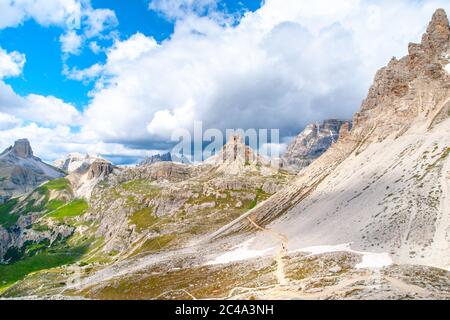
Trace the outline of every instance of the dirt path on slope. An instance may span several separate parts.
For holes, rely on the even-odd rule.
[[[275,273],[277,281],[280,286],[284,286],[288,284],[288,280],[285,273],[285,268],[284,259],[288,254],[287,245],[288,247],[288,240],[286,236],[273,230],[263,227],[259,225],[249,217],[247,217],[248,221],[257,229],[267,233],[279,241],[280,247],[274,259],[277,267]]]

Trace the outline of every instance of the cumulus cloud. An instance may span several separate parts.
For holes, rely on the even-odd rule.
[[[109,9],[94,9],[90,0],[2,0],[0,3],[0,30],[4,28],[17,26],[27,20],[32,19],[41,25],[46,26],[59,26],[65,31],[60,38],[62,52],[66,55],[79,53],[85,40],[97,37],[103,36],[102,33],[118,25],[118,21],[115,12]]]
[[[24,65],[26,61],[25,55],[20,53],[16,51],[9,52],[9,53],[0,47],[0,79],[6,77],[17,76],[21,74]]]
[[[79,124],[79,119],[80,115],[77,109],[73,105],[66,103],[60,99],[52,96],[45,96],[30,94],[25,99],[25,104],[23,109],[18,110],[18,115],[28,120],[37,122],[47,126],[52,125],[68,125],[75,126]]]
[[[7,113],[0,112],[0,131],[2,130],[6,130],[10,129],[15,128],[21,125],[22,121],[19,119],[9,114],[5,114]]]
[[[83,130],[106,141],[131,144],[167,140],[174,129],[183,126],[190,128],[193,120],[202,120],[205,128],[280,128],[283,136],[295,135],[309,122],[332,118],[351,118],[363,99],[377,69],[386,64],[393,55],[401,56],[406,53],[408,42],[419,40],[434,10],[438,7],[450,7],[446,1],[432,0],[424,2],[396,1],[343,0],[338,4],[329,0],[308,1],[304,0],[267,0],[259,10],[245,14],[237,25],[225,25],[207,16],[190,15],[176,21],[175,31],[171,38],[158,45],[153,38],[138,34],[125,41],[117,42],[109,53],[91,103],[85,113],[85,124]],[[175,16],[181,10],[201,2],[191,1],[153,1],[149,6]],[[184,113],[186,104],[190,106],[188,113]]]
[[[117,26],[118,22],[115,12],[109,9],[94,9],[90,8],[90,9],[86,11],[86,18],[85,25],[86,23],[85,33],[88,39],[97,36],[103,32],[103,31]]]
[[[61,49],[63,53],[74,54],[78,54],[83,41],[82,37],[75,32],[77,31],[71,30],[69,31],[68,31],[64,34],[60,36],[61,48]]]
[[[10,86],[1,81],[0,82],[0,112],[20,119],[24,121],[33,121],[45,126],[70,125],[75,126],[79,123],[81,115],[75,107],[53,96],[44,96],[32,94],[25,97],[17,95]]]
[[[40,24],[45,26],[52,25],[58,25],[71,28],[79,26],[81,18],[82,6],[82,1],[78,0],[61,0],[57,1],[53,0],[2,0],[0,3],[0,29],[7,27],[14,27],[21,23],[27,19],[33,19]]]

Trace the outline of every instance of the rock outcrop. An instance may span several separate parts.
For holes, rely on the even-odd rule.
[[[283,166],[297,170],[300,170],[308,166],[316,159],[326,152],[330,146],[338,140],[341,127],[346,123],[347,129],[351,128],[351,121],[333,120],[327,120],[320,124],[316,123],[308,125],[289,145],[283,157]]]
[[[81,171],[85,171],[93,163],[98,160],[105,160],[98,156],[86,154],[75,153],[71,153],[62,159],[55,160],[53,164],[56,167],[63,170],[69,174],[78,170]]]
[[[39,158],[34,156],[29,142],[26,138],[17,141],[0,154],[0,203],[12,197],[31,191],[43,182],[65,176],[64,172],[52,166],[45,163]]]
[[[264,157],[245,144],[242,135],[235,135],[230,137],[226,144],[223,147],[217,154],[204,161],[204,165],[212,165],[217,172],[227,175],[241,175],[250,172],[259,172],[265,175],[275,174],[278,170],[278,163],[271,163],[271,159]]]
[[[86,162],[76,170],[70,173],[67,177],[68,181],[69,180],[74,191],[75,196],[81,198],[90,199],[93,190],[97,185],[100,182],[107,178],[109,175],[114,173],[114,171],[120,171],[119,168],[115,167],[112,163],[104,159],[96,158],[90,164]]]

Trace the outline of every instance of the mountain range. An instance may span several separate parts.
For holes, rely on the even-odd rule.
[[[154,156],[135,167],[119,168],[99,157],[74,155],[56,163],[59,169],[47,165],[33,156],[28,142],[20,140],[0,156],[6,167],[33,168],[29,174],[37,177],[14,184],[10,173],[4,175],[18,190],[7,194],[0,213],[0,297],[10,297],[114,299],[176,299],[207,298],[230,299],[450,299],[450,293],[450,35],[449,21],[444,9],[435,12],[420,44],[409,44],[408,55],[400,59],[393,58],[386,67],[379,70],[365,100],[351,121],[330,120],[308,126],[289,146],[280,168],[245,145],[243,137],[233,135],[218,154],[197,166],[169,161],[169,155]]]

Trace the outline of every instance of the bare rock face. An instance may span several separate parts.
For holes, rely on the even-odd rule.
[[[204,164],[214,166],[217,172],[227,175],[239,175],[248,172],[254,172],[265,171],[265,174],[275,174],[278,168],[276,165],[272,164],[270,159],[259,154],[246,145],[242,136],[240,135],[231,136],[220,152],[205,161]]]
[[[444,10],[438,9],[435,13],[420,44],[410,43],[408,55],[400,59],[393,58],[386,67],[379,70],[376,75],[367,97],[363,102],[360,112],[355,114],[354,123],[355,134],[362,136],[367,135],[372,129],[371,138],[367,139],[365,144],[376,141],[381,141],[393,134],[401,134],[410,128],[414,121],[419,117],[423,119],[433,120],[437,113],[448,110],[447,100],[450,87],[448,70],[449,58],[450,30],[447,16]]]
[[[306,167],[328,150],[329,147],[339,139],[341,127],[346,124],[347,132],[351,126],[351,121],[333,120],[327,120],[320,124],[311,124],[306,127],[304,131],[297,136],[288,147],[286,152],[283,157],[283,165],[298,170],[300,170]]]
[[[27,139],[20,139],[0,154],[0,203],[13,196],[17,196],[30,191],[43,182],[62,177],[66,174],[56,168],[45,163],[38,158],[34,156],[30,143]]]
[[[87,178],[90,180],[91,179],[98,178],[103,176],[104,177],[108,175],[113,172],[113,166],[110,162],[101,160],[95,160],[91,165],[88,170],[87,174]]]
[[[150,165],[154,163],[161,162],[171,162],[172,160],[172,158],[171,153],[167,152],[169,153],[161,154],[153,155],[153,156],[145,158],[139,165],[142,166],[146,165]]]
[[[102,181],[107,178],[116,171],[120,170],[110,162],[106,160],[99,158],[95,158],[92,162],[88,159],[90,161],[84,161],[82,165],[68,175],[67,178],[70,182],[73,189],[76,197],[84,198],[89,201],[93,189]]]
[[[33,156],[33,152],[30,144],[28,140],[26,139],[20,139],[15,142],[13,147],[11,151],[18,157],[23,158],[29,158]]]

